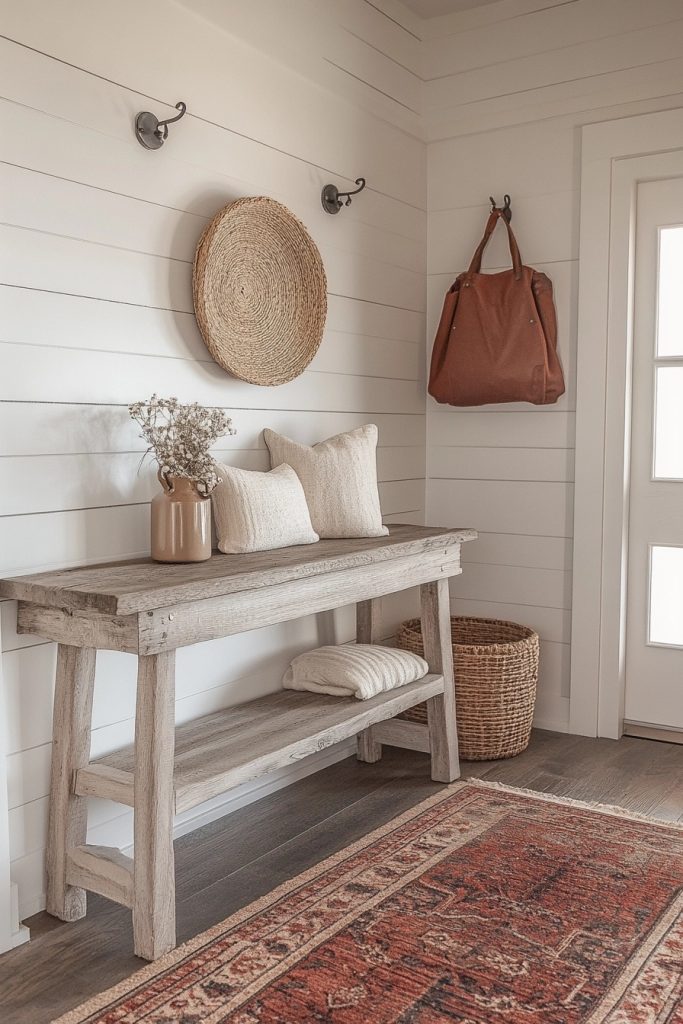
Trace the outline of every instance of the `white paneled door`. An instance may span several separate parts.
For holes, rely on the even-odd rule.
[[[625,722],[669,731],[669,738],[683,738],[683,177],[640,183],[637,193],[634,310],[633,383],[627,617]]]

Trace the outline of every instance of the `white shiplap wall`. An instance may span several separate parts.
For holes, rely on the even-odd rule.
[[[470,523],[482,530],[480,540],[464,549],[465,572],[452,586],[454,612],[515,619],[536,627],[542,639],[542,662],[536,723],[550,728],[568,729],[573,486],[580,141],[580,125],[683,104],[683,9],[679,0],[502,0],[493,4],[424,22],[425,131],[428,142],[428,350],[446,288],[467,264],[484,228],[490,195],[512,194],[514,226],[524,260],[549,274],[554,281],[559,321],[559,344],[568,390],[556,405],[545,408],[515,405],[457,411],[428,402],[428,518],[432,523]],[[488,247],[483,269],[502,269],[510,264],[502,231]]]
[[[139,465],[143,446],[127,416],[126,404],[154,391],[231,409],[238,433],[218,448],[224,460],[257,470],[268,467],[260,430],[267,425],[310,443],[373,419],[380,426],[379,473],[385,518],[419,521],[424,517],[425,437],[424,362],[426,195],[425,145],[416,135],[419,115],[418,40],[408,17],[406,23],[361,0],[311,2],[288,0],[286,18],[279,0],[241,2],[97,0],[3,2],[0,48],[0,252],[0,572],[4,575],[148,552],[148,502],[156,489],[153,468]],[[192,316],[191,263],[196,242],[209,218],[227,201],[263,193],[283,201],[306,223],[321,249],[329,279],[329,319],[322,347],[308,370],[293,383],[274,389],[252,387],[222,373],[207,354]],[[1,603],[12,875],[19,884],[22,917],[41,907],[55,647],[15,633],[15,605]],[[275,689],[291,655],[309,646],[353,636],[352,609],[179,651],[177,718],[182,721]],[[108,652],[99,658],[94,715],[93,755],[118,747],[132,736],[135,660]],[[182,98],[190,110],[159,153],[145,152],[132,135],[133,118],[141,108],[168,115]],[[93,801],[90,841],[122,846],[131,842],[131,816],[119,806]],[[335,219],[323,213],[318,196],[326,181],[350,183],[363,173],[369,189]],[[407,606],[386,601],[388,632]]]

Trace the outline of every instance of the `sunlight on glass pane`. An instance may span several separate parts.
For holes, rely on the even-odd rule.
[[[683,367],[658,367],[656,378],[655,462],[654,471],[655,478],[668,478],[683,479]]]
[[[683,227],[661,228],[660,236],[658,316],[657,353],[660,357],[683,355],[683,312],[680,301],[681,285],[683,278]]]
[[[651,643],[683,646],[683,547],[673,547],[655,546],[651,550],[650,616],[649,637]]]

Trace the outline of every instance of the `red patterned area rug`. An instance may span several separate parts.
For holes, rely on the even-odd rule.
[[[457,783],[308,871],[64,1018],[62,1024],[438,1024],[683,1024],[683,827],[631,817],[615,809],[599,808],[484,784]]]

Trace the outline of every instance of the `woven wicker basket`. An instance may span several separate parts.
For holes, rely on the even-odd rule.
[[[539,658],[539,636],[530,628],[507,621],[479,618],[451,617],[451,634],[454,654],[457,718],[457,728],[461,759],[466,760],[495,760],[514,756],[524,750],[529,742],[535,701]],[[423,656],[423,645],[420,619],[413,619],[403,622],[397,635],[397,646]],[[399,716],[414,721],[427,722],[427,704],[420,704]]]

